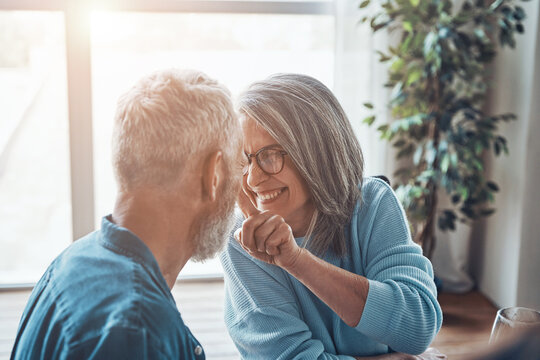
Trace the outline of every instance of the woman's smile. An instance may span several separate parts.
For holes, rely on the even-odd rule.
[[[287,188],[283,187],[284,188],[273,189],[275,190],[263,191],[253,191],[257,199],[257,203],[260,204],[269,204],[274,202],[277,201]]]

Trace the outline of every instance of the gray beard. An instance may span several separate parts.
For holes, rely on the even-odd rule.
[[[207,215],[206,219],[202,219],[200,223],[199,230],[193,239],[195,250],[191,258],[193,262],[201,262],[214,257],[217,253],[221,251],[229,236],[235,224],[234,210],[235,200],[237,195],[233,189],[233,180],[224,185],[224,190],[220,193],[221,200],[216,211]]]

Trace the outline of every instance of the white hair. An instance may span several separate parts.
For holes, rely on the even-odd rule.
[[[308,246],[316,255],[323,255],[330,247],[337,255],[343,255],[347,250],[344,227],[350,222],[355,204],[361,197],[360,189],[363,179],[363,157],[360,145],[345,113],[336,98],[328,88],[319,81],[309,76],[297,74],[275,74],[264,80],[253,83],[239,98],[239,110],[258,122],[287,152],[308,186],[316,208],[305,237],[304,246]]]
[[[139,80],[133,87],[119,98],[114,125],[112,155],[113,167],[120,189],[125,190],[143,185],[168,186],[180,178],[193,159],[198,159],[213,151],[222,150],[225,162],[231,164],[235,155],[235,146],[240,140],[239,124],[230,99],[230,93],[225,87],[200,71],[170,69],[156,72]]]

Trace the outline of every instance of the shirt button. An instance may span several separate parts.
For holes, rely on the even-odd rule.
[[[197,356],[202,354],[203,350],[201,346],[199,345],[197,345],[194,350],[195,355],[197,355]]]

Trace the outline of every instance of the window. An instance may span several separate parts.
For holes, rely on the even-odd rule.
[[[62,12],[31,12],[1,11],[0,16],[0,205],[0,279],[0,283],[19,283],[36,282],[50,262],[71,242],[71,218],[66,76],[64,21]]]
[[[0,36],[0,89],[3,103],[0,112],[0,180],[0,212],[3,231],[0,237],[0,284],[36,281],[50,261],[74,239],[100,226],[101,217],[111,212],[114,205],[116,190],[110,163],[110,139],[116,100],[142,76],[155,70],[169,67],[192,68],[204,71],[226,85],[236,95],[250,83],[276,72],[299,72],[312,75],[332,87],[334,79],[334,19],[329,1],[296,1],[270,2],[254,0],[242,1],[213,0],[189,1],[131,1],[117,7],[115,2],[108,3],[109,10],[99,9],[65,8],[69,2],[46,1],[20,5],[15,0],[3,2],[1,8],[42,11],[0,11],[2,32]],[[38,82],[44,88],[34,96],[32,111],[25,111],[27,119],[15,131],[16,137],[11,136],[8,162],[4,161],[5,135],[19,120],[3,114],[24,112],[24,104],[19,108],[16,101],[33,99],[30,91]],[[219,262],[215,260],[202,264],[188,264],[180,276],[212,275],[221,273]],[[28,59],[32,56],[40,60],[13,65],[20,46],[27,46]],[[26,44],[8,36],[20,36],[33,31]],[[84,21],[90,22],[87,30]]]

